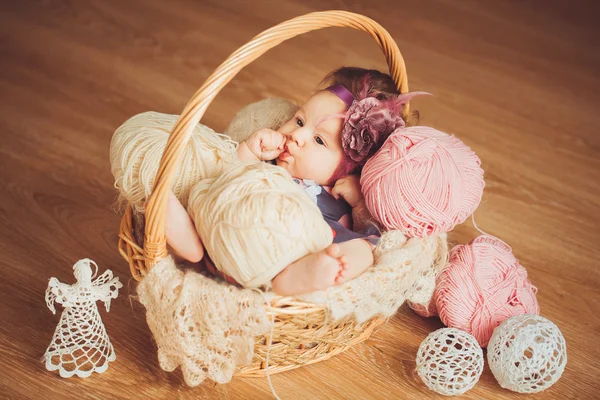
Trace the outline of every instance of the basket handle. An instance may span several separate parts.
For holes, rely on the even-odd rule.
[[[165,217],[168,192],[184,149],[193,131],[211,102],[225,85],[244,67],[272,48],[286,40],[307,32],[329,27],[349,27],[369,33],[375,40],[385,55],[390,73],[402,94],[408,92],[408,87],[405,64],[397,45],[391,36],[381,25],[369,18],[362,15],[344,11],[326,11],[311,13],[285,21],[263,32],[229,56],[209,77],[186,105],[171,133],[161,160],[154,188],[147,205],[144,245],[145,271],[139,271],[143,274],[159,261],[167,256],[165,229]],[[403,112],[405,119],[408,114],[408,105]]]

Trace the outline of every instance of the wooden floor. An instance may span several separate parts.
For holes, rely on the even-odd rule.
[[[208,382],[192,390],[184,385],[180,373],[161,372],[142,308],[127,297],[134,293],[127,266],[116,251],[119,217],[110,210],[115,197],[107,152],[112,133],[127,118],[147,109],[176,114],[217,65],[254,35],[286,19],[316,10],[345,9],[371,16],[389,30],[407,59],[411,90],[425,90],[437,96],[415,100],[422,123],[457,135],[478,153],[485,169],[486,191],[476,217],[481,228],[508,241],[539,289],[540,312],[559,326],[567,341],[569,362],[561,380],[548,391],[528,398],[500,388],[487,368],[479,383],[464,399],[600,399],[600,267],[597,259],[600,252],[600,30],[597,19],[600,8],[591,2],[442,0],[384,1],[301,0],[257,1],[116,1],[2,1],[0,20],[0,397],[11,399],[200,399],[272,399],[266,379],[234,379],[230,384],[218,385]],[[281,399],[405,399],[442,398],[427,390],[414,372],[416,350],[425,336],[442,325],[437,319],[424,320],[404,308],[367,342],[332,360],[274,376],[273,383]],[[86,379],[63,379],[45,370],[40,361],[58,320],[44,305],[44,291],[51,276],[72,283],[72,264],[85,256],[97,261],[102,269],[111,268],[126,285],[110,312],[102,314],[118,356],[106,373]],[[202,122],[220,131],[242,105],[271,95],[302,101],[328,71],[343,64],[386,69],[383,58],[370,36],[346,29],[329,29],[301,36],[276,48],[248,67],[218,96]],[[454,243],[465,242],[477,235],[469,222],[450,234]]]

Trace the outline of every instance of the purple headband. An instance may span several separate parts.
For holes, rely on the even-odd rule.
[[[353,95],[347,88],[340,84],[336,84],[336,85],[329,86],[329,87],[325,89],[335,94],[346,104],[347,108],[351,108],[350,107],[355,99]]]

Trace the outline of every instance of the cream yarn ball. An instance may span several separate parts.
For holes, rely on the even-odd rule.
[[[241,142],[248,138],[248,136],[257,130],[263,128],[267,128],[275,130],[279,129],[282,125],[293,117],[299,108],[298,106],[288,100],[279,98],[267,98],[262,100],[249,104],[240,110],[231,121],[224,133],[228,135],[237,142]]]
[[[179,116],[152,112],[144,112],[129,119],[118,128],[113,135],[110,147],[111,170],[115,179],[115,186],[120,192],[120,203],[130,203],[137,212],[144,213],[144,203],[152,191],[162,155],[165,149],[170,134]],[[218,134],[206,126],[199,123],[194,129],[190,139],[186,145],[172,184],[172,190],[185,207],[192,186],[202,179],[217,176],[224,169],[237,161],[237,144],[224,135]]]
[[[543,317],[536,315],[525,314],[512,317],[506,320],[495,329],[488,345],[488,363],[493,374],[503,388],[522,393],[535,393],[550,388],[561,376],[567,363],[566,343],[560,330],[555,324]]]
[[[477,382],[482,374],[484,363],[483,351],[474,337],[466,332],[453,328],[443,328],[429,334],[421,344],[419,348],[416,360],[416,369],[419,376],[429,389],[446,396],[460,395],[471,389]]]
[[[289,264],[312,252],[318,252],[332,243],[333,237],[331,229],[324,219],[316,204],[284,169],[267,163],[238,163],[217,178],[202,181],[192,188],[189,200],[188,211],[195,222],[198,233],[216,268],[221,272],[232,277],[244,287],[258,287],[268,283]]]

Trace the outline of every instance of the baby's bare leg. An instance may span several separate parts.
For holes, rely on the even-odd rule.
[[[193,263],[199,262],[204,257],[204,247],[198,235],[193,221],[183,206],[172,191],[170,191],[167,205],[165,227],[165,231],[167,242],[171,249],[176,255]]]
[[[339,244],[333,244],[325,249],[317,253],[310,254],[296,261],[288,266],[273,279],[272,284],[273,290],[278,294],[282,296],[291,296],[325,289],[334,285],[336,281],[346,268],[343,258],[343,254]]]

